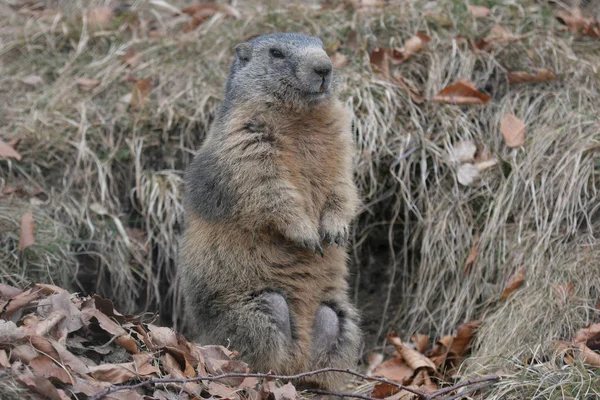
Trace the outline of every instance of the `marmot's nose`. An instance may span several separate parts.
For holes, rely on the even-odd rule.
[[[314,71],[315,73],[323,78],[327,77],[331,72],[332,71],[332,67],[331,63],[320,63],[314,66]]]

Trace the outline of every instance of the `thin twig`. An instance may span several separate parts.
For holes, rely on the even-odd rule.
[[[113,386],[91,397],[90,400],[99,400],[114,392],[125,390],[134,390],[143,387],[147,387],[158,384],[177,383],[183,385],[191,382],[206,381],[216,381],[228,378],[245,378],[250,377],[289,380],[295,380],[314,375],[331,372],[336,372],[348,374],[354,376],[370,381],[385,383],[395,387],[400,390],[404,390],[417,395],[420,400],[430,400],[464,387],[484,382],[484,384],[476,386],[465,391],[458,395],[438,399],[441,400],[453,400],[465,394],[487,387],[491,386],[500,379],[498,376],[489,376],[469,381],[453,386],[438,390],[430,394],[424,392],[416,389],[410,388],[384,378],[369,376],[348,369],[330,368],[324,368],[318,370],[310,371],[294,375],[280,375],[260,373],[230,373],[212,376],[200,376],[192,378],[177,379],[175,378],[156,378],[143,381],[136,384]],[[370,400],[373,399],[368,396],[345,393],[339,393],[321,391],[321,394],[327,394]],[[317,393],[318,389],[307,389],[308,392]]]
[[[369,396],[357,394],[352,394],[343,392],[339,392],[329,391],[318,389],[306,389],[305,392],[316,394],[327,395],[337,396],[342,398],[346,398],[348,397],[366,400],[379,400],[377,399]]]
[[[132,390],[157,384],[176,383],[185,385],[190,382],[207,381],[215,381],[227,378],[242,378],[251,377],[290,380],[294,380],[314,375],[330,372],[337,372],[349,374],[366,380],[379,382],[389,384],[401,390],[405,390],[417,395],[421,399],[430,400],[429,396],[423,392],[397,383],[384,378],[374,377],[365,375],[348,369],[332,368],[324,368],[318,370],[310,371],[294,375],[279,375],[260,373],[230,373],[212,376],[200,376],[192,378],[181,379],[169,378],[154,378],[131,385],[125,385],[113,386],[91,397],[90,400],[99,400],[112,393],[123,390]]]
[[[487,382],[473,387],[456,394],[451,396],[441,398],[440,400],[454,400],[463,397],[468,394],[491,386],[496,382],[493,381],[489,381]]]
[[[492,384],[500,380],[500,377],[496,375],[491,375],[493,376],[488,376],[476,379],[471,380],[452,386],[440,389],[434,392],[429,395],[431,399],[438,397],[456,390],[466,386],[469,386],[485,382],[489,382]]]

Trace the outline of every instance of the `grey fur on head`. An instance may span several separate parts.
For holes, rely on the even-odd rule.
[[[275,103],[282,103],[293,108],[297,108],[317,103],[331,94],[332,80],[333,76],[331,60],[323,49],[323,44],[320,39],[297,33],[276,33],[261,36],[239,44],[235,48],[235,58],[232,63],[231,69],[226,88],[226,96],[223,107],[224,114],[233,104],[258,99],[262,101],[271,101]]]

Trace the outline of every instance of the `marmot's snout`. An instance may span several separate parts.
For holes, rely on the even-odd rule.
[[[329,91],[331,85],[332,71],[332,64],[327,54],[322,50],[311,53],[299,70],[299,75],[301,82],[305,87],[305,90],[312,94],[323,94]]]

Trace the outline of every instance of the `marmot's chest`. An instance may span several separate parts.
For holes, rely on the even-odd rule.
[[[312,126],[299,127],[290,134],[281,136],[279,161],[286,178],[300,193],[305,201],[304,205],[309,213],[318,214],[322,208],[328,195],[334,186],[341,178],[341,174],[345,167],[343,163],[345,158],[343,153],[347,150],[339,131]]]

